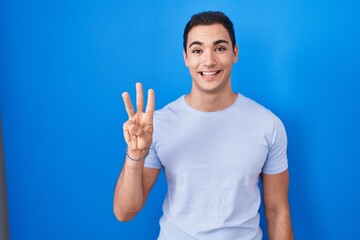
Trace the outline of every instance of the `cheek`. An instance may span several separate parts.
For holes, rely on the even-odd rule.
[[[227,66],[231,67],[236,61],[237,60],[233,57],[228,56],[230,57],[227,58],[222,60],[221,63],[223,66]]]
[[[196,68],[198,65],[197,61],[192,60],[188,60],[187,63],[187,68],[188,66],[191,70],[191,68]]]

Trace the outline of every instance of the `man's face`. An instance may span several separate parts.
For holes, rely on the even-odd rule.
[[[188,40],[186,48],[187,52],[186,54],[184,50],[184,58],[186,66],[188,67],[192,78],[193,92],[195,91],[201,93],[221,93],[221,91],[231,90],[230,77],[233,64],[237,61],[238,55],[238,48],[237,46],[233,49],[230,37],[226,29],[220,24],[215,24],[208,26],[197,26],[191,29],[188,35]]]

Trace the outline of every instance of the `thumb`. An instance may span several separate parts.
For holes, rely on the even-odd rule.
[[[134,124],[130,126],[129,129],[131,133],[137,136],[138,136],[142,135],[143,131],[144,130],[140,127]]]

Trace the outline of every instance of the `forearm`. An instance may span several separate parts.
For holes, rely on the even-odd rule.
[[[153,125],[153,119],[155,104],[155,98],[154,91],[149,88],[148,95],[148,100],[145,112],[143,112],[144,104],[143,91],[141,83],[136,83],[136,104],[137,112],[135,112],[128,93],[124,92],[122,95],[127,113],[129,118],[123,125],[123,132],[126,143],[128,147],[128,153],[122,170],[115,188],[113,209],[116,216],[120,221],[126,221],[132,219],[143,207],[147,196],[156,179],[158,173],[155,172],[148,177],[149,173],[144,174],[144,159],[152,143]]]
[[[278,174],[262,174],[263,195],[264,201],[264,208],[266,216],[268,228],[268,235],[270,240],[293,240],[294,238],[293,234],[290,214],[290,210],[288,198],[289,178],[289,174],[287,170]]]
[[[292,240],[294,239],[291,221],[290,212],[288,209],[287,209],[280,211],[275,211],[277,210],[272,211],[270,210],[266,211],[266,215],[268,228],[268,235],[270,240]]]
[[[144,166],[144,161],[135,162],[127,158],[126,157],[124,165],[115,188],[114,199],[114,212],[117,218],[121,221],[126,221],[131,219],[140,211],[143,206],[144,202],[143,172]],[[135,158],[142,158],[140,156],[144,156],[144,154],[131,152],[130,155]]]

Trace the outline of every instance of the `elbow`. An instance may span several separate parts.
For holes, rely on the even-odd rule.
[[[113,210],[114,214],[118,221],[123,222],[127,222],[131,220],[135,217],[136,214],[125,213],[125,212],[115,208]]]
[[[126,222],[132,220],[138,213],[141,209],[141,208],[136,207],[132,206],[134,207],[130,209],[123,206],[123,207],[118,206],[120,205],[114,204],[113,210],[114,214],[116,217],[118,221],[122,222]]]
[[[288,207],[284,207],[282,208],[269,208],[265,209],[265,213],[266,217],[268,223],[280,223],[278,222],[285,223],[291,223],[291,218],[290,211]]]
[[[140,202],[133,202],[129,204],[122,200],[117,198],[114,198],[113,207],[113,212],[118,221],[122,222],[126,222],[131,220],[139,213],[143,206],[143,205],[140,204]]]

